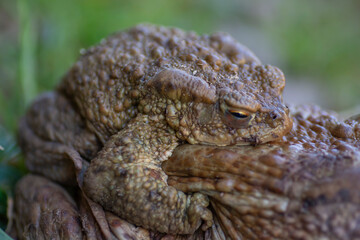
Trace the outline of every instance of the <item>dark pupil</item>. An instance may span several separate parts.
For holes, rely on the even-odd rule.
[[[237,118],[242,119],[246,118],[249,116],[244,114],[243,114],[239,112],[230,112],[231,115]]]

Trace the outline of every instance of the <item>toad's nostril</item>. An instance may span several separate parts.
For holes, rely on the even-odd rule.
[[[270,118],[274,120],[278,118],[278,115],[273,111],[274,112],[270,112]]]

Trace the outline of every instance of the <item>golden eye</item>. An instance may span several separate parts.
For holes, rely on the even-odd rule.
[[[250,116],[249,115],[247,112],[240,111],[228,110],[229,113],[234,117],[238,119],[245,119]]]

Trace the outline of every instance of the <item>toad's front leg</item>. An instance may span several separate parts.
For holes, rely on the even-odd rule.
[[[204,195],[197,193],[190,196],[166,184],[167,177],[161,168],[161,162],[167,159],[178,144],[178,141],[173,131],[164,122],[152,120],[147,116],[140,115],[136,118],[124,129],[110,139],[92,162],[86,173],[84,181],[84,189],[88,196],[100,204],[106,209],[135,224],[156,231],[169,233],[188,234],[193,233],[200,225],[202,220],[206,221],[203,226],[210,226],[212,222],[212,213],[207,209],[208,201]]]

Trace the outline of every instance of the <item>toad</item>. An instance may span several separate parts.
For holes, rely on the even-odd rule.
[[[12,234],[29,239],[144,239],[184,239],[335,239],[357,239],[360,235],[359,226],[360,218],[359,191],[360,171],[359,167],[360,155],[360,118],[354,117],[344,121],[333,112],[327,112],[316,106],[299,106],[289,108],[294,127],[290,132],[279,141],[253,146],[217,146],[184,144],[176,148],[169,159],[161,164],[168,177],[168,184],[187,193],[199,192],[209,197],[213,219],[213,225],[205,231],[199,229],[192,235],[177,235],[163,234],[147,230],[129,223],[95,205],[80,191],[73,195],[63,187],[46,178],[31,174],[23,178],[17,185],[15,193],[15,209],[14,216],[16,231]],[[81,174],[81,157],[70,147],[61,146],[63,153],[69,155]],[[48,147],[53,146],[53,142],[43,142],[33,135],[33,143]],[[67,121],[76,122],[72,115],[67,112]],[[51,102],[45,102],[47,106],[54,107]]]
[[[59,182],[71,183],[75,171],[68,162],[71,147],[91,163],[84,174],[82,187],[87,196],[108,210],[132,223],[150,230],[167,233],[191,234],[201,226],[205,229],[212,225],[212,215],[208,207],[208,200],[203,193],[185,193],[167,184],[167,177],[160,164],[167,160],[177,146],[185,143],[220,146],[237,145],[257,145],[280,139],[291,130],[292,124],[288,109],[282,102],[282,91],[285,85],[284,75],[278,68],[268,65],[262,65],[255,55],[224,32],[201,36],[178,29],[149,25],[139,25],[126,31],[120,32],[102,40],[100,44],[81,52],[82,56],[64,77],[56,92],[43,95],[30,108],[20,127],[20,143],[25,152],[28,168],[35,173],[39,173]]]
[[[340,239],[346,240],[360,238],[360,206],[359,197],[360,187],[358,183],[360,179],[360,120],[355,117],[343,120],[333,112],[326,111],[316,106],[298,106],[290,108],[294,126],[290,133],[285,136],[279,141],[255,146],[225,147],[192,145],[186,144],[177,148],[169,160],[163,163],[163,168],[168,176],[168,183],[185,192],[200,192],[206,194],[209,198],[213,213],[215,226],[220,225],[218,229],[211,228],[213,237],[203,237],[207,239]]]

